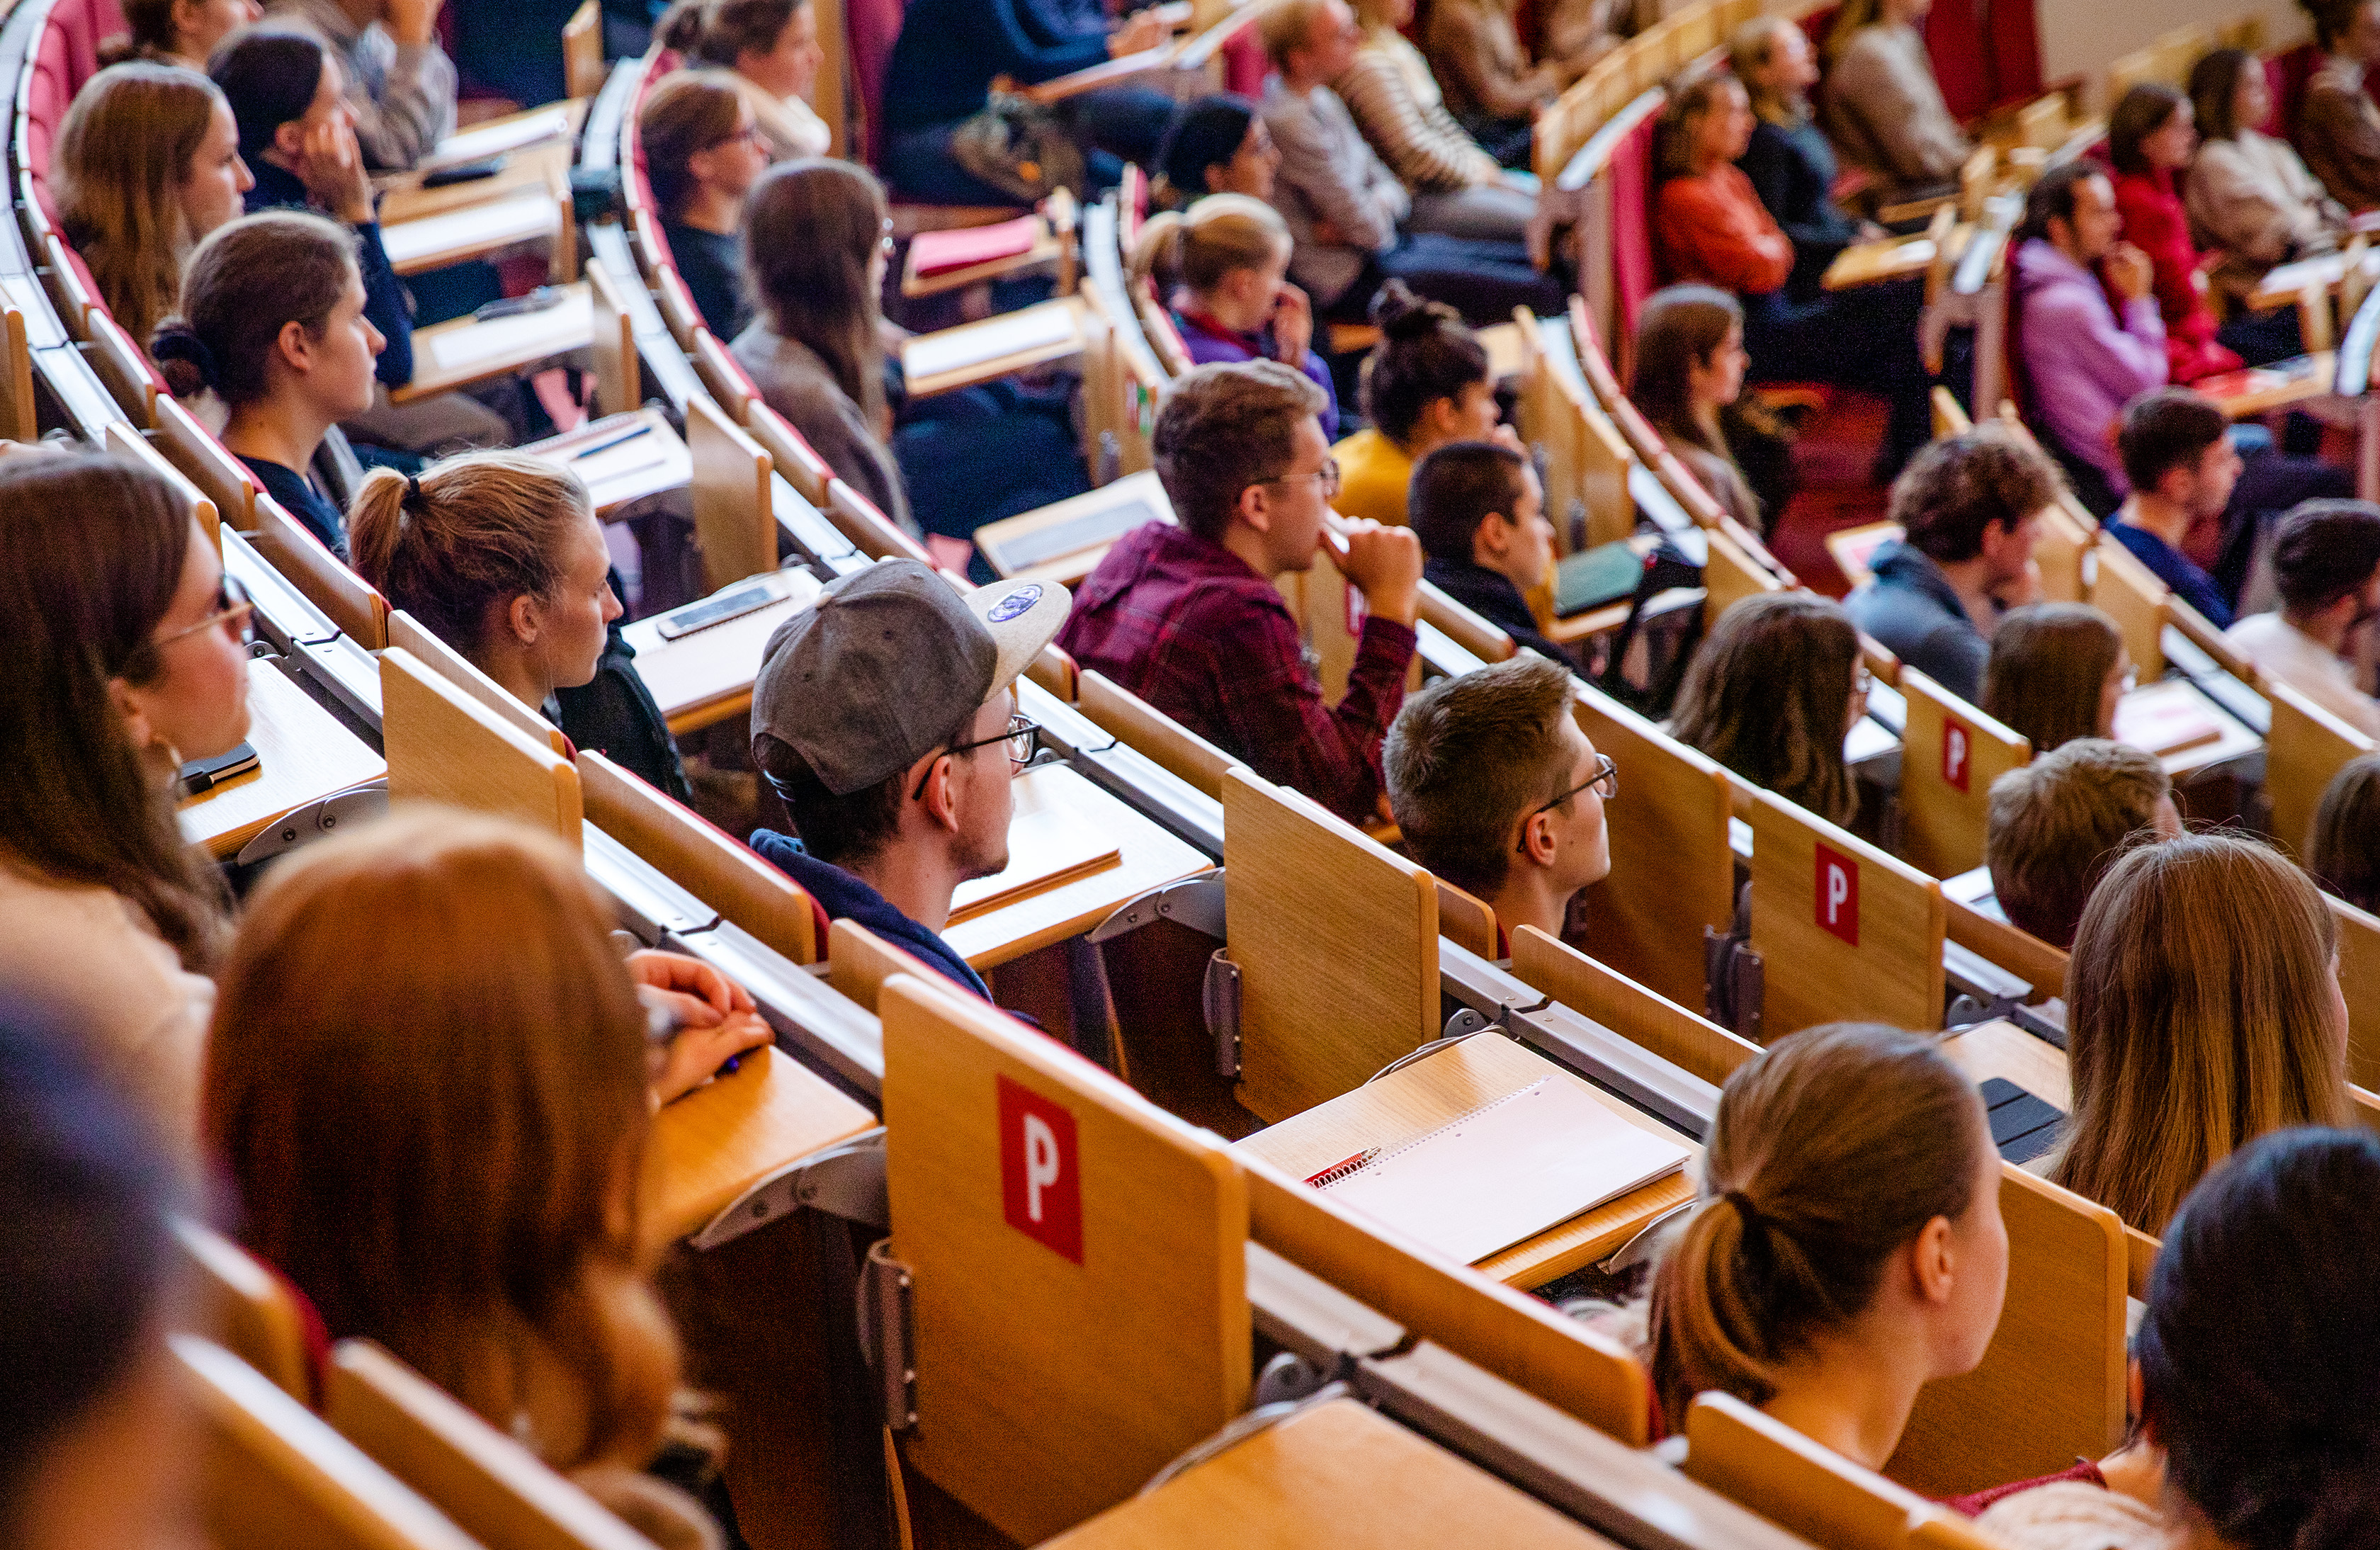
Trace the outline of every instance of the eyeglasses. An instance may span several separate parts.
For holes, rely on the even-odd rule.
[[[1324,463],[1316,469],[1303,473],[1289,473],[1258,482],[1269,485],[1284,485],[1310,478],[1318,479],[1321,493],[1326,500],[1337,495],[1342,488],[1341,468],[1335,458],[1326,458]]]
[[[254,605],[244,587],[234,578],[225,573],[219,583],[215,610],[200,621],[169,634],[153,638],[148,644],[151,649],[162,648],[186,638],[220,627],[228,628],[235,641],[244,647],[253,643],[255,637],[252,620]]]
[[[947,746],[941,752],[953,756],[1001,743],[1007,743],[1007,755],[1013,766],[1021,769],[1030,763],[1036,752],[1040,730],[1038,725],[1020,714],[1012,714],[1003,733],[992,738]],[[921,800],[933,769],[930,764],[912,793],[912,800]]]
[[[705,149],[743,143],[765,147],[766,140],[763,129],[756,122],[738,128],[729,135],[710,143]]]
[[[1597,768],[1589,778],[1528,813],[1524,820],[1524,825],[1534,817],[1560,806],[1581,792],[1594,787],[1605,801],[1616,799],[1618,783],[1616,763],[1607,755],[1598,753],[1597,757]]]

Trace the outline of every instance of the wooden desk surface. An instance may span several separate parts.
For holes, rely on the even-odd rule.
[[[985,382],[1038,364],[1080,354],[1085,341],[1085,307],[1079,299],[1070,296],[931,334],[914,336],[904,344],[903,356],[908,393],[915,399]]]
[[[2192,385],[2214,401],[2231,420],[2258,416],[2283,406],[2330,394],[2335,381],[2336,353],[2325,350],[2302,358],[2285,371],[2272,368],[2248,368],[2199,381]]]
[[[392,266],[400,276],[417,274],[472,259],[491,256],[520,244],[555,239],[566,214],[563,201],[550,186],[517,187],[501,197],[464,204],[383,228],[382,238]]]
[[[258,769],[180,804],[179,823],[186,840],[205,844],[217,858],[233,855],[276,819],[329,795],[385,775],[386,763],[269,663],[255,659],[249,663],[250,727],[246,739],[260,756]]]
[[[381,184],[380,220],[384,228],[531,191],[542,191],[566,180],[572,159],[570,141],[558,138],[504,153],[504,165],[493,176],[432,189],[421,187],[422,170],[396,175]]]
[[[2072,1101],[2070,1074],[2066,1053],[2004,1019],[1995,1019],[1944,1036],[1941,1050],[1979,1085],[1994,1077],[2005,1079],[2065,1113],[2071,1113]]]
[[[1937,257],[1937,244],[1930,237],[1919,236],[1905,238],[1858,243],[1842,250],[1822,277],[1822,287],[1828,290],[1840,290],[1923,274]]]
[[[2166,700],[2191,702],[2221,730],[2217,739],[2181,749],[2159,758],[2169,777],[2178,782],[2213,767],[2257,751],[2263,745],[2261,739],[2186,678],[2169,678],[2136,687],[2119,702],[2118,734],[2120,738],[2126,718]]]
[[[672,1242],[698,1231],[747,1189],[786,1165],[874,1128],[877,1116],[771,1044],[746,1054],[738,1070],[687,1093],[658,1113],[646,1159],[645,1227],[655,1243]]]
[[[1549,1076],[1577,1087],[1610,1111],[1648,1132],[1689,1148],[1687,1168],[1570,1219],[1524,1242],[1478,1262],[1475,1268],[1500,1281],[1525,1289],[1544,1285],[1620,1248],[1659,1214],[1693,1198],[1699,1172],[1700,1146],[1506,1036],[1483,1033],[1241,1140],[1233,1145],[1304,1179],[1370,1146],[1390,1147],[1430,1131],[1481,1105]]]
[[[785,617],[814,602],[821,585],[806,572],[781,570],[748,579],[775,590],[780,600],[739,617],[667,641],[659,635],[660,615],[624,627],[624,638],[637,654],[635,665],[674,734],[682,735],[735,714],[749,706],[751,687],[770,637]]]
[[[563,301],[540,311],[481,323],[466,315],[415,333],[416,372],[413,381],[390,392],[392,400],[400,404],[494,376],[508,374],[543,360],[588,347],[593,340],[592,297],[584,281],[565,287]]]
[[[1117,845],[1118,862],[948,927],[941,934],[978,972],[1081,934],[1104,921],[1116,908],[1147,890],[1208,870],[1209,859],[1062,764],[1043,764],[1023,773],[1014,783],[1014,817],[1009,833],[1013,862],[1022,862],[1024,849],[1033,842],[1035,813],[1057,810],[1088,824]]]
[[[687,486],[693,474],[690,452],[660,407],[650,407],[634,411],[611,415],[518,449],[577,473],[588,486],[598,517],[608,521],[628,514],[626,507],[653,494]]]
[[[1609,1544],[1591,1531],[1352,1398],[1341,1397],[1289,1417],[1193,1467],[1146,1495],[1127,1500],[1050,1542],[1047,1550],[1160,1550],[1227,1544],[1248,1550],[1308,1550],[1317,1546],[1363,1546],[1369,1550],[1432,1550],[1447,1544],[1544,1546],[1548,1550],[1590,1550]]]

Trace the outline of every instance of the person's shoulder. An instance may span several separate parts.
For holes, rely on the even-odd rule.
[[[2285,640],[2286,622],[2277,612],[2251,615],[2240,618],[2221,633],[2226,642],[2252,654],[2267,650]]]

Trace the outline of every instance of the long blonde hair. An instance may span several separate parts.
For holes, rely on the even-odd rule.
[[[115,322],[144,345],[157,323],[175,310],[184,265],[195,243],[178,192],[224,94],[205,77],[181,67],[135,62],[103,69],[77,94],[60,128],[53,156],[65,235],[84,260]]]
[[[1958,1223],[1974,1203],[1981,1154],[1990,1144],[1978,1091],[1930,1038],[1879,1025],[1839,1023],[1815,1026],[1781,1040],[1735,1071],[1725,1085],[1704,1154],[1702,1201],[1664,1252],[1654,1275],[1648,1316],[1651,1374],[1667,1422],[1679,1427],[1695,1393],[1717,1388],[1758,1407],[1776,1397],[1779,1371],[1815,1335],[1855,1319],[1873,1301],[1886,1260],[1939,1216]]]
[[[649,1129],[646,1016],[578,861],[553,838],[497,820],[425,806],[299,851],[257,890],[222,974],[203,1095],[204,1129],[241,1195],[243,1240],[307,1293],[334,1336],[374,1338],[503,1431],[526,1421],[529,1443],[555,1468],[646,1465],[664,1435],[680,1374],[676,1337],[653,1289],[638,1222],[638,1186]],[[544,1380],[557,1369],[577,1392],[557,1397]]]
[[[2187,835],[2124,855],[2092,894],[2077,933],[2067,982],[2073,1110],[2046,1176],[2110,1208],[2141,1231],[2156,1235],[2205,1170],[2258,1135],[2290,1125],[2345,1122],[2345,1034],[2331,1003],[2338,926],[2311,880],[2267,846],[2228,835]]]
[[[1292,246],[1292,236],[1281,216],[1264,201],[1242,194],[1221,193],[1200,198],[1181,213],[1162,212],[1148,220],[1131,255],[1130,276],[1135,284],[1154,275],[1175,276],[1195,297],[1209,294],[1232,271],[1264,266],[1281,260]]]

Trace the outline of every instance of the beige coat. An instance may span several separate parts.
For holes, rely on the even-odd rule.
[[[1824,89],[1824,128],[1846,160],[1879,175],[1892,189],[1904,189],[1951,182],[1973,148],[1948,109],[1933,73],[1924,40],[1912,27],[1879,23],[1858,31],[1828,74]]]
[[[2211,275],[2214,282],[2228,295],[2243,296],[2252,291],[2266,271],[2284,261],[2336,251],[2349,218],[2288,143],[2243,128],[2233,139],[2208,140],[2200,146],[2183,191],[2193,241],[2203,249],[2222,250],[2225,256]]]

